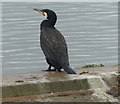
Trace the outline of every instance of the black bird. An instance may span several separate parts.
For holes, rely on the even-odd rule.
[[[47,19],[42,21],[41,25],[40,26],[41,35],[40,36],[40,43],[41,47],[46,59],[47,63],[49,64],[48,71],[51,71],[52,70],[51,67],[54,67],[55,70],[61,71],[61,69],[63,69],[69,74],[76,74],[76,72],[72,69],[69,67],[69,63],[68,52],[67,45],[64,38],[60,32],[54,27],[57,20],[57,16],[55,12],[51,10],[47,9],[40,10],[38,9],[33,9],[36,11],[47,17]]]

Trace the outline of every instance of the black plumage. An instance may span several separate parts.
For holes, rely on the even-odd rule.
[[[36,9],[33,9],[39,12],[45,16],[47,16],[47,19],[42,21],[40,28],[41,33],[40,38],[40,44],[43,52],[45,56],[46,60],[49,65],[49,66],[48,70],[52,70],[51,67],[51,66],[55,68],[55,70],[61,71],[61,69],[63,69],[69,74],[76,74],[74,70],[69,67],[69,63],[68,52],[67,45],[64,38],[60,32],[54,27],[55,23],[56,23],[57,17],[54,11],[47,9],[40,10]]]

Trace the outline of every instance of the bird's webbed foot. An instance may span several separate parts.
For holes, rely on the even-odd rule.
[[[53,68],[52,70],[50,65],[47,70],[43,70],[46,71],[56,71],[55,67],[54,70]]]

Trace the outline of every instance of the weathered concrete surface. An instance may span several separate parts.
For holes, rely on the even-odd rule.
[[[84,102],[88,101],[89,102],[104,101],[109,102],[107,101],[114,102],[118,102],[119,93],[118,86],[119,85],[118,80],[120,79],[119,76],[118,67],[117,65],[115,66],[100,67],[88,68],[81,68],[75,69],[77,73],[77,75],[69,75],[63,72],[50,72],[42,71],[30,73],[22,73],[14,75],[7,75],[3,76],[2,83],[3,101],[29,101],[52,102],[57,102],[61,101],[66,102]]]

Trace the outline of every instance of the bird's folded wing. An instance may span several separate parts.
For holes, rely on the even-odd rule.
[[[60,32],[55,28],[54,29],[52,28],[45,28],[44,30],[44,27],[41,31],[41,38],[40,36],[41,40],[40,38],[41,42],[40,40],[41,44],[41,47],[46,57],[49,58],[49,57],[54,60],[57,61],[59,60],[61,63],[61,60],[64,64],[64,61],[68,62],[67,46],[64,38]]]

